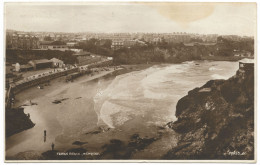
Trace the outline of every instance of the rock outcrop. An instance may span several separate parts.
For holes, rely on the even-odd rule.
[[[5,115],[5,119],[6,137],[8,137],[12,135],[20,132],[30,128],[34,127],[35,124],[31,121],[29,116],[24,113],[24,109],[22,108],[14,108],[10,109],[6,109]]]
[[[164,159],[205,159],[209,160],[220,159],[250,160],[254,159],[254,70],[244,71],[239,69],[236,74],[236,75],[227,80],[212,80],[208,82],[203,86],[199,88],[196,88],[189,92],[188,95],[179,100],[176,107],[176,113],[177,121],[166,124],[181,135],[177,147],[172,148],[164,157]]]

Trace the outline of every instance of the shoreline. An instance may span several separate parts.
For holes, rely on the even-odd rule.
[[[21,92],[16,95],[16,100],[13,106],[13,108],[20,108],[26,106],[30,106],[35,105],[38,103],[34,103],[33,99],[34,99],[41,95],[44,95],[53,90],[57,88],[64,87],[68,87],[75,84],[76,83],[91,83],[100,79],[107,79],[114,78],[115,76],[131,72],[138,71],[145,69],[154,65],[155,64],[148,64],[143,65],[125,65],[120,68],[120,69],[113,70],[110,67],[110,71],[102,71],[91,76],[88,74],[82,76],[75,79],[74,78],[74,82],[71,82],[65,83],[65,80],[66,76],[59,77],[52,80],[51,81],[49,86],[44,86],[44,89],[39,89],[35,86],[29,88]],[[25,93],[27,97],[23,97]],[[13,134],[14,135],[18,133]]]
[[[77,78],[74,79],[75,82],[80,81],[86,81],[84,82],[94,81],[97,79],[102,79],[108,77],[110,77],[110,75],[115,75],[115,76],[131,72],[136,71],[138,71],[146,69],[154,65],[160,64],[158,63],[153,63],[151,64],[142,64],[124,65],[118,65],[122,67],[119,69],[113,70],[113,67],[107,67],[111,70],[107,71],[101,71],[97,73],[93,73],[95,74],[92,76],[89,75],[91,74],[86,74]],[[63,85],[67,86],[70,83],[74,84],[71,82],[65,83],[65,80],[66,76],[60,76],[62,77],[55,78],[50,81],[50,85],[44,88],[45,89],[34,89],[38,87],[36,86],[38,85],[30,87],[17,94],[16,95],[17,98],[19,98],[14,104],[13,108],[16,108],[21,107],[19,105],[21,102],[26,100],[26,98],[22,98],[18,96],[23,95],[23,93],[28,92],[33,93],[32,90],[35,90],[33,89],[40,91],[40,94],[43,94],[47,92],[41,92],[46,90],[47,87],[51,87],[51,89],[53,85],[59,86]],[[32,97],[30,98],[35,98],[33,97]]]
[[[97,80],[102,79],[110,79],[110,78],[115,76],[118,75],[134,71],[137,71],[145,69],[154,65],[158,65],[158,63],[154,64],[132,65],[123,65],[121,66],[125,69],[119,70],[117,71],[119,72],[113,72],[105,74],[104,75],[95,77],[95,78],[84,81],[80,81],[86,76],[83,76],[75,80],[75,83],[90,83],[94,81],[96,82]],[[97,133],[95,132],[98,127],[97,126],[94,130],[94,132],[88,131],[85,130],[85,133],[93,134]],[[143,139],[145,141],[150,140],[148,139],[153,140],[149,138],[150,139],[144,138],[146,137],[139,137],[136,139]],[[84,142],[84,140],[79,137],[78,143],[79,142]],[[107,131],[113,134],[113,132],[117,131],[118,130]],[[74,83],[74,82],[70,84],[66,83],[64,84],[73,85]],[[58,91],[62,91],[66,88],[60,87],[64,89],[62,90],[62,89]],[[107,133],[106,133],[103,135],[101,136],[106,136]],[[162,63],[162,65],[164,64],[166,65],[170,65],[168,64]],[[58,82],[58,85],[62,84],[60,83],[62,82]],[[59,93],[54,93],[53,95],[57,94],[61,94]],[[74,148],[77,146],[73,146],[70,148]],[[110,143],[103,142],[103,143],[108,144]],[[34,90],[38,90],[40,89],[36,89]],[[127,143],[130,141],[126,141]],[[97,74],[100,75],[100,74],[101,73]],[[128,122],[133,122],[131,121],[130,121]],[[92,136],[91,134],[90,138]],[[45,90],[44,88],[43,90]],[[120,131],[119,129],[118,131]],[[156,140],[155,138],[154,140]],[[90,147],[89,149],[91,149]],[[46,149],[45,151],[47,151]],[[124,140],[123,141],[124,143]]]
[[[65,83],[65,77],[61,77],[51,81],[51,85],[49,86],[44,87],[44,89],[32,88],[30,88],[18,94],[17,95],[17,99],[15,103],[15,107],[26,107],[25,112],[27,113],[31,112],[31,120],[35,123],[36,127],[38,127],[43,124],[41,120],[39,124],[36,120],[36,123],[34,119],[36,117],[33,109],[34,105],[30,105],[29,99],[30,100],[31,100],[33,104],[38,104],[38,105],[34,108],[37,108],[37,106],[41,106],[37,103],[43,104],[45,104],[37,101],[37,97],[41,97],[48,94],[49,92],[53,93],[51,95],[59,94],[59,91],[66,91],[66,87],[68,90],[71,85],[76,85],[83,84],[81,85],[88,84],[92,84],[99,80],[107,80],[112,79],[119,75],[135,71],[139,71],[150,67],[154,65],[138,65],[124,66],[120,69],[101,72],[98,73],[93,76],[84,75],[84,76],[78,78],[73,82]],[[19,134],[24,133],[29,135],[30,129],[27,130],[23,131],[15,134],[7,138],[7,141],[19,137]],[[8,153],[12,153],[12,151],[9,151],[13,145],[8,147],[7,143],[5,146],[6,150],[6,156],[8,156],[8,160],[11,156],[11,158],[16,155],[11,155]],[[26,152],[26,150],[15,152],[17,153],[24,152],[22,151]],[[55,88],[56,90],[58,86],[58,93],[55,92]],[[78,97],[74,99],[81,100],[83,100]],[[98,126],[95,128],[91,128],[95,131],[98,127]],[[98,115],[94,111],[93,115]],[[33,128],[34,130],[40,128]],[[90,131],[85,131],[90,133],[92,132]],[[28,108],[32,110],[28,111]],[[58,111],[56,112],[52,112],[54,113],[58,113]],[[36,118],[41,118],[41,116],[40,116]],[[93,116],[93,119],[97,117]]]
[[[168,122],[167,126],[180,134],[181,138],[178,142],[177,146],[172,148],[168,153],[163,156],[164,159],[169,160],[173,159],[178,160],[186,159],[191,160],[195,158],[199,160],[210,159],[217,160],[221,159],[226,160],[233,160],[237,159],[242,160],[254,160],[254,128],[254,68],[252,69],[244,70],[240,68],[235,75],[226,80],[212,80],[208,81],[203,85],[190,90],[187,95],[181,98],[176,105],[176,113],[177,121]],[[239,153],[238,155],[233,154],[234,152]],[[217,150],[212,150],[213,147]],[[182,155],[184,151],[186,154]]]
[[[249,57],[242,57],[244,58],[238,57],[231,57],[233,58],[228,57],[225,59],[222,58],[220,59],[219,60],[214,57],[210,57],[208,58],[204,58],[196,60],[187,60],[180,62],[175,62],[171,63],[167,62],[151,62],[148,64],[128,64],[116,65],[121,67],[127,70],[125,73],[135,71],[141,70],[145,69],[154,65],[164,65],[179,64],[187,62],[195,61],[193,62],[208,61],[212,62],[215,61],[220,61],[235,62]],[[57,79],[65,79],[66,76],[60,76],[62,77],[55,78],[49,81],[56,83],[54,82],[60,81]],[[17,94],[18,95],[23,92],[31,89],[37,87],[37,85],[30,87]],[[83,77],[89,76],[89,74],[88,74],[81,76],[75,79],[75,80],[80,79]],[[105,76],[106,75],[102,75],[98,76],[97,74],[97,77],[93,79],[100,78],[101,78]],[[15,103],[13,108],[15,108],[18,106],[14,106],[17,104]],[[112,69],[114,68],[110,67],[108,68]],[[109,73],[106,74],[110,74],[110,71]],[[124,73],[120,73],[123,74],[125,74]],[[97,73],[99,74],[101,73]],[[43,82],[42,84],[44,84]],[[39,85],[41,85],[40,83]]]

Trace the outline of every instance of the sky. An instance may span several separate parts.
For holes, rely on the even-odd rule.
[[[157,3],[153,2],[151,3],[145,2],[115,3],[85,3],[81,2],[77,3],[41,3],[5,3],[5,25],[6,29],[10,29],[24,31],[36,31],[59,32],[103,32],[107,33],[128,32],[149,32],[164,33],[181,32],[207,34],[214,34],[241,35],[254,36],[256,33],[256,3],[185,3],[161,2]]]

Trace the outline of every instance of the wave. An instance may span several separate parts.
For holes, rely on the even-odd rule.
[[[124,106],[118,105],[110,101],[115,100],[123,100],[134,101],[139,97],[143,95],[139,94],[144,90],[137,84],[139,84],[141,79],[145,76],[144,75],[140,76],[140,71],[135,71],[137,72],[132,72],[122,75],[117,76],[108,86],[104,89],[103,90],[99,88],[96,95],[93,97],[94,103],[94,108],[97,114],[99,119],[98,124],[102,123],[102,121],[106,124],[111,128],[115,128],[114,124],[119,125],[125,122],[128,118],[120,116],[116,116],[115,119],[111,119],[113,118],[111,117],[117,113],[122,113],[128,110],[126,106]],[[102,86],[102,84],[99,85]]]
[[[214,74],[210,76],[214,79],[227,79],[230,78],[222,75],[216,74]]]
[[[192,61],[186,61],[181,64],[194,64],[196,62]]]
[[[185,64],[176,64],[172,65],[156,66],[140,71],[132,72],[115,77],[109,85],[102,88],[103,82],[98,83],[98,89],[96,94],[93,98],[94,102],[94,108],[98,116],[98,124],[106,124],[108,127],[113,128],[123,124],[134,116],[143,115],[149,113],[149,115],[154,116],[158,115],[152,108],[163,109],[164,106],[168,106],[172,103],[174,108],[176,105],[175,100],[179,98],[178,95],[183,95],[189,89],[194,87],[194,80],[198,83],[206,81],[209,79],[226,79],[230,77],[226,72],[222,74],[210,74],[210,70],[219,70],[215,67],[208,68],[208,64],[203,67],[203,63],[199,69],[195,68],[194,62],[190,61]],[[159,114],[157,121],[165,122],[166,121],[164,112]],[[208,72],[205,75],[201,72]],[[147,121],[142,122],[148,122],[148,118]],[[224,66],[224,70],[226,70]],[[168,103],[161,103],[166,102]]]
[[[173,65],[161,68],[158,70],[148,73],[148,75],[141,80],[141,85],[144,90],[143,92],[145,98],[156,99],[164,99],[170,96],[167,92],[163,91],[160,91],[154,92],[154,89],[161,88],[162,88],[162,85],[165,88],[170,87],[175,83],[177,83],[174,81],[179,81],[174,77],[176,74],[180,74],[186,72],[188,68],[188,65],[180,64],[176,64],[174,65]],[[193,61],[189,62],[192,63],[193,63]]]
[[[210,66],[209,71],[214,71],[217,70],[215,71],[219,70],[223,70],[224,69],[213,67],[211,67]]]
[[[115,128],[114,125],[114,121],[112,119],[112,115],[114,115],[122,111],[123,109],[124,111],[126,107],[124,107],[114,104],[109,101],[105,101],[100,111],[100,118],[111,128]],[[121,120],[121,123],[127,119],[121,118],[123,119],[119,119],[120,122]]]

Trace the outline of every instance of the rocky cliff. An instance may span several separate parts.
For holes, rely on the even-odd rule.
[[[22,108],[15,108],[11,109],[6,109],[5,118],[6,138],[16,133],[18,133],[27,129],[34,127],[35,124],[31,121],[29,116],[24,113],[24,109]]]
[[[212,80],[208,82],[203,86],[199,88],[196,88],[189,92],[188,95],[179,100],[176,107],[176,113],[177,121],[168,123],[168,126],[180,134],[180,135],[177,147],[172,148],[164,157],[164,159],[222,159],[244,159],[249,160],[254,159],[254,69],[245,71],[241,70],[237,71],[236,75],[227,80]]]

